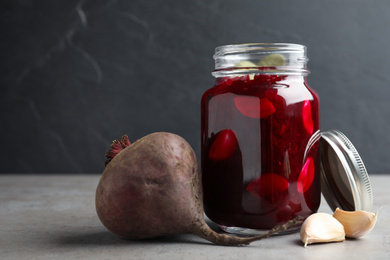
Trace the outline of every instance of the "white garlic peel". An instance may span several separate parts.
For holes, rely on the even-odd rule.
[[[358,238],[363,236],[370,232],[374,227],[376,223],[377,219],[378,212],[375,214],[370,212],[364,211],[345,211],[337,208],[332,216],[336,219],[344,226],[346,237],[351,238]]]
[[[316,243],[335,242],[340,242],[345,240],[345,234],[343,225],[336,219],[332,215],[325,213],[316,213],[309,216],[304,222],[301,227],[300,232],[300,236],[303,243],[306,248],[308,244]]]

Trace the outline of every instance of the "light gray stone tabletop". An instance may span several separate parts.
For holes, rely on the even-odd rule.
[[[95,191],[100,175],[13,175],[1,174],[0,179],[0,259],[4,260],[13,259],[98,259],[198,259],[317,259],[390,259],[390,175],[370,175],[374,196],[374,211],[380,209],[377,223],[373,231],[361,239],[352,240],[336,243],[310,245],[305,249],[297,233],[273,237],[255,242],[248,246],[234,247],[217,246],[190,234],[174,235],[148,240],[130,241],[119,238],[107,231],[100,222],[95,211],[94,201]],[[323,200],[319,211],[331,213],[331,210]],[[213,229],[218,229],[215,225],[208,221]]]

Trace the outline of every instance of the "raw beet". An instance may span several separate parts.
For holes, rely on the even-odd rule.
[[[121,237],[131,239],[139,239],[150,238],[170,234],[192,233],[217,244],[224,245],[236,245],[247,244],[285,230],[290,227],[299,225],[302,221],[297,219],[276,227],[264,235],[246,238],[217,233],[210,229],[204,220],[201,179],[196,156],[190,145],[178,135],[160,132],[147,135],[130,145],[127,136],[122,137],[122,141],[114,141],[106,155],[108,159],[96,191],[96,208],[98,216],[105,227],[113,233]]]

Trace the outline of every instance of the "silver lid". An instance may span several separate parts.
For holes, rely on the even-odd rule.
[[[322,193],[331,208],[334,210],[338,207],[341,209],[350,211],[359,210],[371,211],[373,204],[373,195],[368,175],[365,167],[356,149],[344,134],[337,130],[330,130],[321,134],[321,185]]]

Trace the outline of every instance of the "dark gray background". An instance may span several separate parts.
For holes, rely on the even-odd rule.
[[[360,153],[370,173],[390,173],[388,148],[390,144],[389,134],[390,88],[390,4],[389,0],[373,1],[358,0],[330,1],[258,1],[206,0],[202,1],[176,0],[57,1],[49,0],[2,0],[0,8],[0,69],[1,73],[0,112],[0,173],[48,173],[94,173],[103,171],[104,154],[113,139],[119,138],[126,132],[132,141],[155,131],[175,132],[188,140],[199,156],[200,150],[200,99],[203,92],[212,86],[213,54],[215,46],[227,44],[255,42],[288,42],[305,44],[308,48],[310,74],[308,83],[320,94],[322,130],[339,129],[349,137]]]

